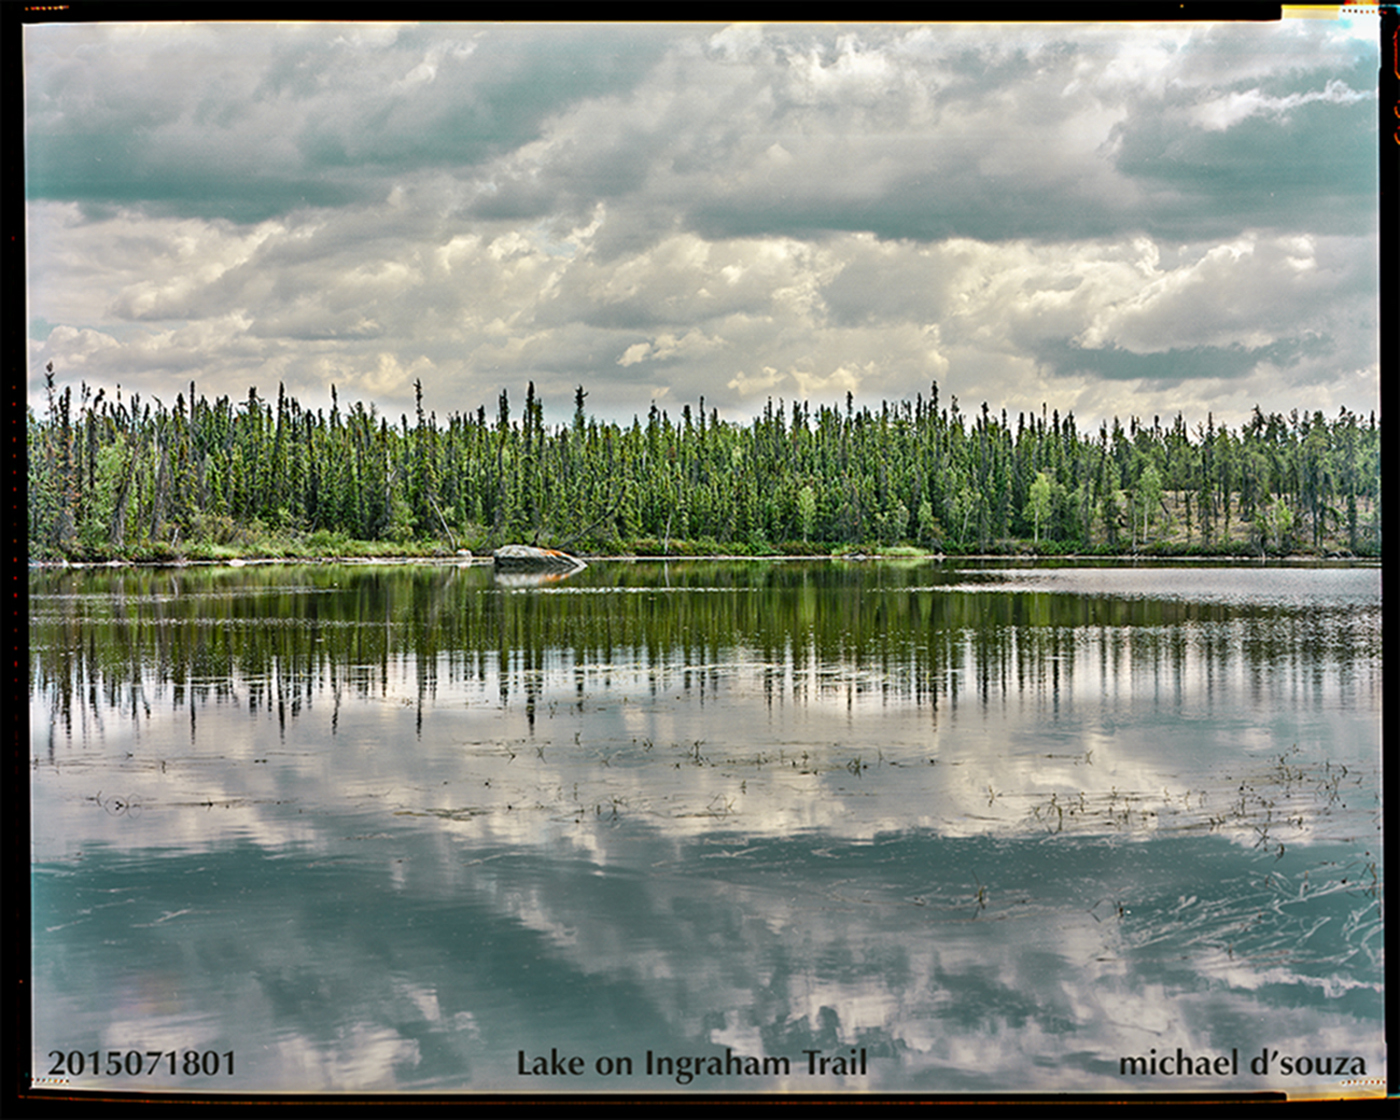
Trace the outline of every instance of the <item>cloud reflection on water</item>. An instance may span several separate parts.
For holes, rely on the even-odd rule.
[[[64,597],[35,588],[31,669],[38,1048],[126,1048],[139,1036],[245,1054],[260,1086],[288,1089],[541,1089],[519,1078],[517,1052],[786,1054],[864,1046],[871,1059],[866,1078],[723,1083],[724,1089],[1123,1090],[1117,1056],[1183,1047],[1190,1053],[1351,1048],[1380,1074],[1379,618],[1363,595],[1243,605],[1212,597],[1207,569],[1200,602],[941,590],[923,573],[754,569],[728,589],[704,578],[705,595],[499,594],[467,572],[190,573],[171,598],[140,598],[141,576],[92,576],[107,593]],[[1144,1078],[1129,1089],[1204,1087]],[[115,789],[139,814],[103,809]],[[94,985],[117,993],[113,1006],[92,1006]],[[683,1087],[634,1077],[629,1090]]]

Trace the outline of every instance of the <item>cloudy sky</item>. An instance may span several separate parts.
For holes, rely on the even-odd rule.
[[[690,25],[123,23],[28,26],[24,34],[31,402],[42,407],[45,362],[63,379],[173,399],[192,379],[205,396],[275,396],[279,381],[307,407],[328,409],[330,387],[394,413],[412,407],[415,378],[437,416],[494,407],[503,387],[517,406],[533,379],[552,423],[567,419],[580,383],[592,414],[626,422],[655,402],[673,414],[702,397],[726,419],[746,420],[771,399],[870,403],[927,395],[931,380],[965,408],[1072,410],[1085,427],[1113,415],[1241,422],[1252,409],[1378,409],[1377,17],[1249,23]]]

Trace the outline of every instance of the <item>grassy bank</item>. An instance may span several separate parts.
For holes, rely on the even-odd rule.
[[[1133,545],[1126,539],[1097,541],[1087,547],[1081,542],[1052,542],[1010,538],[991,542],[985,548],[944,546],[882,545],[871,541],[858,545],[803,541],[659,540],[653,537],[621,538],[568,551],[584,557],[661,557],[674,558],[787,556],[792,557],[834,556],[873,558],[914,558],[930,556],[971,556],[1049,558],[1085,558],[1274,559],[1379,558],[1379,552],[1351,551],[1344,540],[1329,536],[1320,549],[1268,546],[1246,527],[1206,543],[1177,533]],[[65,553],[30,545],[29,562],[41,564],[166,564],[280,560],[309,561],[387,559],[459,560],[490,556],[495,547],[511,542],[485,538],[455,539],[362,540],[324,530],[308,533],[259,530],[255,526],[238,533],[143,543],[122,549],[72,549]]]

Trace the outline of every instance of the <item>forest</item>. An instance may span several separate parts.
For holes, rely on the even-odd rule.
[[[329,410],[306,408],[279,387],[275,402],[251,389],[245,400],[180,393],[172,405],[88,389],[56,391],[50,371],[45,414],[27,416],[28,545],[31,561],[174,561],[248,556],[451,555],[521,542],[605,555],[795,554],[910,551],[952,554],[1253,556],[1293,554],[1378,557],[1381,553],[1380,433],[1376,415],[1255,412],[1238,430],[1204,421],[1131,419],[1081,431],[1070,413],[961,412],[956,397],[941,405],[938,389],[874,409],[778,401],[748,424],[722,421],[701,399],[675,417],[655,406],[628,425],[589,417],[583,387],[576,389],[572,422],[548,427],[532,382],[517,416],[504,389],[493,417],[484,408],[437,419],[416,383],[416,412],[396,422],[359,402],[342,404],[332,387]]]

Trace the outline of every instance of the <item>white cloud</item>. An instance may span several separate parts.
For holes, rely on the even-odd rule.
[[[1193,123],[1209,131],[1225,131],[1251,116],[1267,114],[1280,118],[1299,106],[1315,102],[1328,102],[1336,104],[1349,104],[1373,99],[1378,96],[1375,90],[1355,91],[1339,79],[1328,80],[1324,89],[1291,94],[1281,97],[1266,95],[1257,88],[1229,93],[1197,105],[1189,115]]]
[[[106,352],[121,348],[121,343],[110,335],[91,329],[79,330],[65,325],[54,329],[35,358],[36,364],[46,364],[53,359],[49,355],[60,355],[64,372],[70,374],[73,367],[84,369],[92,364],[94,358]]]
[[[460,45],[446,44],[437,44],[426,51],[421,62],[402,78],[392,83],[390,88],[395,91],[404,91],[420,85],[432,83],[436,77],[440,64],[446,55],[460,60],[468,57],[477,49],[474,42]]]
[[[760,56],[770,57],[766,47],[762,25],[751,24],[733,24],[716,33],[709,38],[708,43],[709,48],[727,61],[732,63],[753,61]]]
[[[1130,294],[1102,300],[1076,341],[1089,349],[1113,345],[1145,353],[1200,346],[1240,346],[1258,348],[1325,322],[1321,311],[1339,298],[1340,290],[1353,280],[1354,264],[1329,243],[1320,266],[1317,239],[1304,235],[1268,238],[1250,235],[1210,248],[1194,260],[1158,274]]]
[[[1295,191],[1295,204],[1267,222],[1223,146],[1199,174],[1163,181],[1123,171],[1128,158],[1159,162],[1246,120],[1268,119],[1285,157],[1290,124],[1314,103],[1359,112],[1373,94],[1358,85],[1366,50],[1335,27],[1255,25],[659,26],[650,53],[604,56],[582,85],[556,62],[579,28],[298,26],[279,32],[252,26],[40,29],[51,50],[31,54],[30,132],[90,129],[82,163],[55,147],[54,170],[88,191],[93,156],[126,196],[30,199],[30,306],[37,352],[64,376],[197,379],[211,395],[283,378],[320,394],[329,380],[371,394],[382,409],[406,406],[416,376],[449,408],[471,408],[534,379],[556,417],[566,416],[574,384],[590,389],[590,406],[627,416],[649,397],[707,401],[741,416],[768,395],[907,397],[936,377],[971,402],[1054,398],[1125,414],[1160,404],[1157,387],[1088,372],[1054,377],[1041,355],[1067,345],[1142,355],[1205,347],[1283,347],[1326,338],[1343,392],[1367,393],[1375,375],[1374,239],[1325,231],[1301,188],[1271,179],[1268,191]],[[140,185],[165,170],[215,167],[228,186],[276,215],[242,222],[141,199]],[[1266,373],[1283,389],[1317,375],[1321,357],[1212,388],[1247,413]],[[1337,194],[1353,176],[1327,164],[1309,172]],[[211,187],[190,183],[194,211]],[[523,116],[518,87],[534,91]]]

